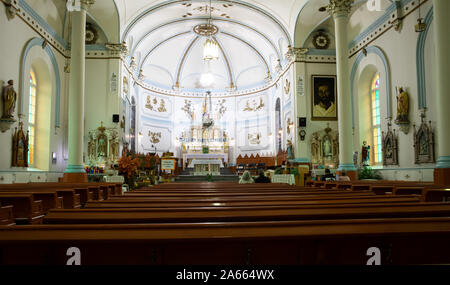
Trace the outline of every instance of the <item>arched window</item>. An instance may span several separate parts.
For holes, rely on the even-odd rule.
[[[380,103],[380,95],[379,91],[380,83],[380,78],[378,73],[372,81],[371,86],[371,95],[372,129],[373,139],[372,143],[373,149],[373,164],[380,164],[382,161],[382,141],[381,126]]]
[[[36,105],[37,83],[35,73],[33,69],[31,69],[29,78],[30,82],[29,99],[29,107],[28,120],[29,142],[29,147],[28,158],[29,166],[33,166],[35,161],[35,140],[36,118]]]

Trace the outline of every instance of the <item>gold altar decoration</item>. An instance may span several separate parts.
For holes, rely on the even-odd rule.
[[[161,132],[153,132],[149,131],[148,135],[150,139],[150,142],[155,144],[159,143],[162,137],[162,136]]]
[[[339,162],[339,139],[338,132],[333,130],[329,126],[323,130],[316,132],[312,134],[311,147],[311,160],[312,164],[321,165],[327,167],[334,168],[338,166]]]
[[[192,101],[190,100],[186,100],[185,98],[185,101],[184,106],[180,109],[185,112],[185,113],[191,120],[195,119],[195,110],[192,104]]]
[[[248,140],[251,145],[259,145],[261,141],[260,138],[261,140],[261,133],[259,132],[254,133],[248,134]]]
[[[96,129],[89,131],[88,152],[88,158],[87,160],[89,165],[98,166],[104,165],[115,164],[119,158],[119,131],[115,128],[106,128],[103,126],[103,122],[101,122],[101,126]]]
[[[243,110],[243,111],[247,111],[252,112],[258,111],[264,108],[265,105],[262,97],[260,97],[258,103],[256,99],[252,99],[250,103],[250,99],[246,101],[245,107]]]
[[[12,159],[11,166],[14,167],[28,167],[28,161],[29,141],[29,137],[28,130],[26,136],[25,135],[23,131],[23,123],[21,122],[18,124],[20,125],[20,129],[15,128],[15,131],[13,136],[12,151]]]
[[[167,111],[165,104],[165,100],[164,99],[160,99],[159,102],[159,108],[158,105],[158,100],[155,96],[152,101],[151,98],[151,96],[147,96],[146,100],[146,104],[145,107],[150,110],[153,111],[162,113]]]

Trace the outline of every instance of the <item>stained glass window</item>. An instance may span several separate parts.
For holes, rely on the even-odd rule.
[[[36,114],[36,104],[37,84],[36,77],[34,72],[31,68],[29,78],[30,82],[29,99],[28,127],[29,135],[29,147],[28,158],[29,166],[32,166],[34,164],[35,144],[35,136]]]
[[[379,75],[376,75],[372,82],[371,89],[372,124],[373,142],[372,141],[373,148],[373,163],[378,164],[382,162],[382,141],[381,126],[380,103],[380,92],[379,94],[380,79]]]

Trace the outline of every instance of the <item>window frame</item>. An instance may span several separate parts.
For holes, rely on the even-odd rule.
[[[28,124],[29,140],[28,163],[28,167],[34,167],[36,163],[36,140],[37,118],[37,112],[36,114],[37,106],[38,83],[35,70],[31,67],[29,74],[29,97],[28,95],[29,100],[28,105]],[[33,101],[34,98],[34,103]]]
[[[382,152],[382,144],[381,121],[381,116],[380,93],[380,73],[376,73],[372,78],[370,82],[370,103],[371,133],[372,143],[371,154],[372,156],[371,161],[373,166],[382,165],[383,161]],[[376,85],[378,80],[378,86]],[[378,93],[378,98],[376,97]]]

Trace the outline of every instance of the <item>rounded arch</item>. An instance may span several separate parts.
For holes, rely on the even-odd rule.
[[[27,51],[21,72],[21,85],[20,96],[21,100],[19,105],[21,109],[20,114],[30,134],[30,162],[29,167],[45,171],[50,170],[50,146],[53,112],[49,111],[49,105],[51,110],[55,88],[54,76],[52,74],[52,63],[45,50],[38,46],[33,46]]]
[[[390,79],[391,77],[389,64],[387,58],[385,54],[379,47],[375,46],[366,47],[367,54],[373,54],[377,56],[382,61],[384,68],[384,75],[385,73],[384,82],[386,98],[386,109],[387,117],[392,117],[391,106],[391,90]],[[354,109],[354,83],[356,74],[360,64],[366,56],[361,51],[358,55],[353,65],[350,78],[351,88],[351,94],[352,116],[352,127],[355,128]]]
[[[55,127],[60,127],[60,93],[61,83],[58,64],[55,56],[52,50],[48,44],[44,44],[44,40],[40,38],[32,38],[26,45],[23,52],[21,60],[21,69],[19,79],[20,88],[19,93],[20,98],[25,98],[24,90],[26,90],[25,85],[28,72],[26,65],[27,60],[29,53],[32,48],[36,46],[40,46],[44,49],[50,60],[51,64],[53,68],[54,75],[55,91]],[[24,105],[23,107],[24,100],[22,99],[19,105],[19,113],[23,115],[24,109]]]
[[[370,114],[372,113],[371,106],[371,89],[373,80],[376,76],[380,74],[378,69],[376,65],[372,64],[367,64],[363,69],[360,74],[357,83],[357,96],[358,94],[357,107],[358,127],[355,133],[356,139],[358,139],[358,145],[362,145],[363,141],[367,140],[368,137],[372,138],[372,117]]]
[[[427,25],[425,32],[420,33],[417,42],[416,54],[417,68],[417,73],[418,95],[418,109],[422,109],[427,107],[426,96],[426,85],[425,62],[425,45],[434,15],[433,11],[433,7],[431,7],[427,14],[425,18],[425,22]]]

